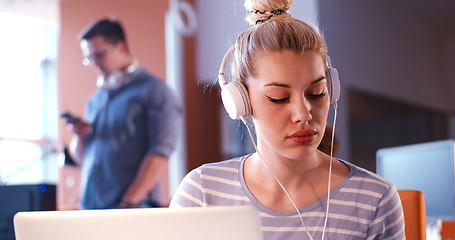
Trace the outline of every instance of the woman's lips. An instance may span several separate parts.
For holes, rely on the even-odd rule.
[[[298,144],[306,144],[310,143],[314,140],[316,133],[316,131],[312,130],[307,130],[305,131],[300,131],[296,132],[289,136],[289,139],[294,142]]]

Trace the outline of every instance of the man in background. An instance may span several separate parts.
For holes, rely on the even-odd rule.
[[[164,82],[147,73],[131,55],[122,26],[116,19],[103,19],[87,27],[80,36],[80,44],[84,58],[83,64],[94,69],[99,76],[97,82],[98,89],[90,99],[86,107],[86,115],[84,120],[74,121],[68,121],[67,126],[73,133],[70,149],[72,157],[82,166],[82,174],[81,185],[82,189],[81,208],[87,209],[141,207],[160,207],[167,203],[161,203],[159,179],[168,168],[168,159],[175,145],[177,136],[177,122],[181,116],[182,110],[173,95]]]

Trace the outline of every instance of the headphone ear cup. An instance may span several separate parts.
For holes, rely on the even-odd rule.
[[[340,97],[340,84],[339,75],[337,69],[336,69],[332,67],[328,67],[327,74],[327,83],[330,96],[330,99],[331,103],[334,103],[338,101]]]
[[[247,118],[251,116],[251,107],[247,90],[243,83],[239,81],[232,81],[222,87],[221,95],[223,104],[230,118],[235,119],[240,119],[241,115],[242,117]]]

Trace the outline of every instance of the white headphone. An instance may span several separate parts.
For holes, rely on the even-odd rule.
[[[250,103],[247,89],[242,81],[238,79],[234,79],[234,80],[228,83],[225,78],[224,73],[226,65],[228,61],[231,57],[234,50],[234,46],[230,46],[232,47],[228,50],[223,58],[220,68],[218,78],[221,89],[221,94],[223,105],[231,119],[240,119],[240,117],[247,118],[251,116],[252,112],[251,104]],[[328,56],[326,57],[327,70],[328,69],[326,73],[328,89],[331,103],[335,106],[340,96],[340,84],[338,72],[332,65],[330,60]]]
[[[133,60],[130,65],[125,69],[127,70],[118,70],[113,72],[106,76],[99,75],[96,83],[97,87],[109,90],[113,90],[117,88],[124,83],[125,79],[125,76],[134,72],[138,67],[139,66],[137,60]]]

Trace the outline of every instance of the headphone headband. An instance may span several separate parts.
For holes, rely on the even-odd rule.
[[[228,84],[226,80],[225,81],[224,72],[225,68],[228,61],[231,57],[233,53],[234,47],[235,46],[231,46],[225,54],[222,60],[218,76],[219,83],[221,87],[225,86]]]

